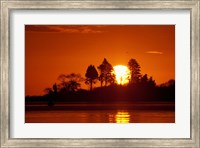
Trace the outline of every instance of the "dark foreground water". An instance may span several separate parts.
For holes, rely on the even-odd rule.
[[[155,103],[137,103],[131,104],[127,103],[115,104],[90,104],[86,103],[76,104],[57,104],[53,107],[49,107],[44,104],[32,104],[26,105],[25,120],[26,123],[175,123],[175,105],[172,101],[172,103],[153,102]]]

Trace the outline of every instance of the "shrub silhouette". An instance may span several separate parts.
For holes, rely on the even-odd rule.
[[[77,89],[81,88],[81,86],[80,82],[84,81],[83,80],[83,79],[80,74],[70,73],[72,74],[65,74],[67,75],[61,74],[58,78],[58,79],[60,82],[59,87],[60,85],[60,91],[64,92],[73,91],[73,92],[79,90]]]

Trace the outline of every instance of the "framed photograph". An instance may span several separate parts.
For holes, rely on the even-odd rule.
[[[199,1],[76,1],[17,1],[1,1],[1,113],[1,147],[132,147],[200,147],[199,136],[199,58]]]

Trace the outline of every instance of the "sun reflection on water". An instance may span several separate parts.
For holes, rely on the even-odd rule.
[[[130,121],[130,116],[129,112],[125,111],[118,111],[115,115],[111,114],[109,116],[109,122],[112,123],[129,123]]]

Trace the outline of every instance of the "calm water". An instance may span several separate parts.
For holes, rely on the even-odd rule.
[[[53,110],[49,110],[45,109],[45,105],[41,105],[38,109],[26,110],[25,117],[25,122],[28,123],[175,123],[175,116],[174,103],[148,103],[141,103],[136,105],[130,104],[113,104],[115,105],[107,104],[74,104],[58,104],[53,107]],[[29,105],[31,106],[37,107],[40,105]]]

